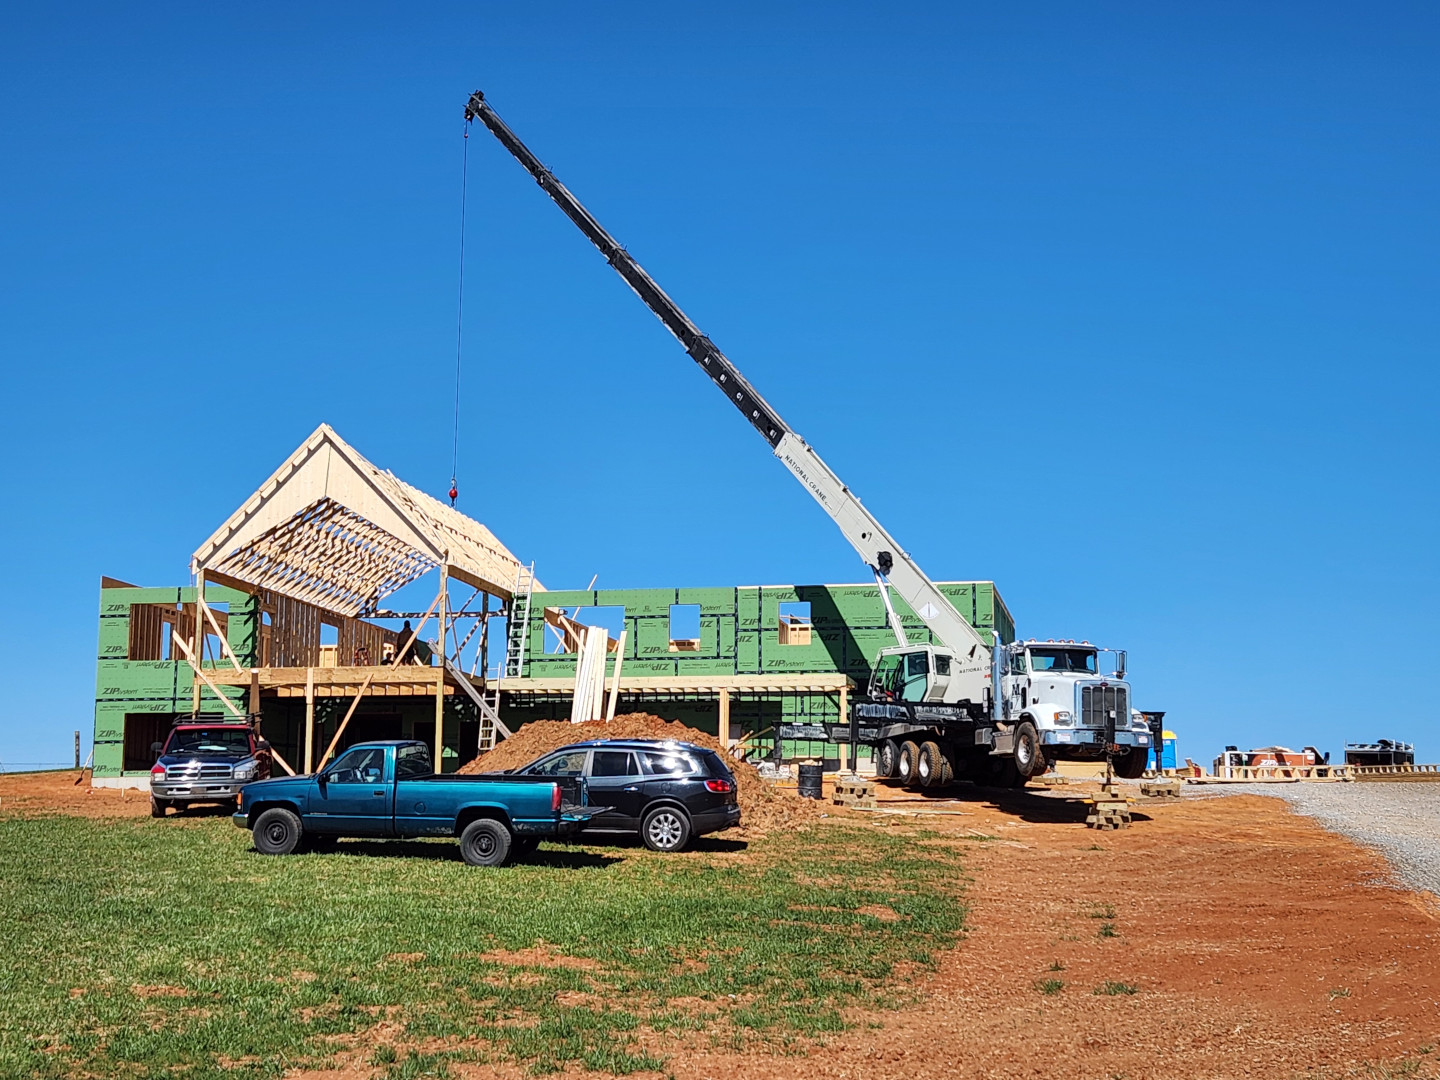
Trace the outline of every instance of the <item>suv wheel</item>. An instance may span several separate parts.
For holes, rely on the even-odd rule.
[[[647,812],[642,822],[641,835],[646,847],[658,852],[674,852],[682,850],[690,839],[690,822],[682,810],[669,806],[663,806]]]
[[[291,811],[283,808],[273,808],[263,812],[256,821],[253,830],[253,839],[256,850],[265,855],[289,855],[297,849],[302,835],[302,827],[299,817]]]
[[[492,819],[482,818],[471,822],[462,832],[459,840],[462,857],[468,865],[497,867],[504,865],[509,856],[511,848],[511,834],[504,824]]]

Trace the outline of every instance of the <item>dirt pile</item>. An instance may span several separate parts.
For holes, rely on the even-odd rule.
[[[612,722],[597,721],[575,724],[563,721],[537,721],[528,724],[487,753],[459,769],[464,774],[506,770],[523,766],[548,752],[575,742],[605,738],[673,739],[705,747],[720,754],[736,778],[742,827],[760,832],[786,827],[830,811],[817,801],[799,798],[793,791],[778,788],[762,779],[753,766],[731,759],[714,736],[689,727],[677,721],[668,721],[650,714],[635,713],[616,716]]]

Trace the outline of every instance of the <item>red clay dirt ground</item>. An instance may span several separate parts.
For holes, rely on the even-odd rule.
[[[1142,801],[1133,828],[1104,834],[1085,829],[1074,794],[1030,792],[1001,796],[978,790],[948,803],[889,790],[881,808],[951,812],[913,817],[887,813],[843,815],[846,822],[900,830],[933,830],[937,857],[953,857],[968,880],[969,930],[963,942],[916,984],[922,1001],[904,1011],[852,1014],[857,1027],[801,1054],[716,1052],[705,1039],[646,1038],[646,1048],[668,1057],[668,1072],[679,1080],[710,1078],[1070,1078],[1092,1080],[1193,1077],[1237,1078],[1440,1077],[1440,914],[1433,896],[1397,889],[1383,858],[1291,812],[1281,800],[1244,795]],[[107,792],[86,796],[61,777],[0,777],[0,812],[144,813],[144,802]],[[336,1080],[384,1075],[368,1063],[370,1046],[358,1045],[338,1069],[295,1075]],[[524,1067],[454,1064],[455,1077],[523,1077]],[[1136,987],[1137,993],[1095,994],[1107,982]],[[1038,988],[1048,978],[1065,984],[1050,996]],[[378,1040],[404,1043],[403,1034],[375,1031]]]

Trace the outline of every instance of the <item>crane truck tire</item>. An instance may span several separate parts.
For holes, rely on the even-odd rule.
[[[946,761],[939,745],[933,741],[927,741],[920,746],[916,766],[916,775],[921,786],[928,788],[941,786],[944,782],[947,769]]]
[[[989,775],[986,780],[979,782],[991,787],[1009,789],[1023,788],[1029,778],[1020,773],[1012,757],[997,757],[991,759]]]
[[[1012,759],[1016,769],[1023,778],[1027,779],[1044,769],[1044,759],[1037,730],[1031,721],[1023,721],[1014,729]]]
[[[1125,779],[1139,779],[1145,771],[1149,756],[1148,748],[1131,747],[1122,754],[1116,754],[1111,757],[1115,776]]]
[[[874,750],[877,779],[889,779],[897,776],[898,762],[900,751],[899,744],[893,739],[884,739]]]
[[[906,740],[901,744],[897,762],[896,777],[906,786],[910,786],[916,781],[917,769],[920,748],[913,740]]]

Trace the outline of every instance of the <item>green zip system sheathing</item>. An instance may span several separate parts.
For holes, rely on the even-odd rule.
[[[546,651],[557,646],[557,634],[545,624],[546,608],[585,621],[600,621],[596,608],[608,609],[604,623],[626,631],[622,678],[772,675],[843,673],[863,690],[878,651],[896,644],[877,585],[764,586],[535,592],[521,678],[574,678],[576,654]],[[838,693],[797,691],[754,693],[741,691],[731,696],[732,733],[773,733],[758,742],[772,750],[776,733],[785,741],[780,756],[824,752],[800,736],[820,734],[817,725],[839,720]],[[1014,621],[992,582],[941,583],[940,588],[972,625],[1005,643],[1014,640]],[[619,711],[646,711],[714,733],[718,730],[718,701],[714,695],[622,694]],[[569,697],[506,693],[503,714],[511,728],[530,720],[569,718]],[[808,605],[811,630],[808,644],[781,644],[782,605]],[[672,644],[671,605],[698,608],[698,646]],[[931,633],[901,598],[891,597],[910,643],[932,642]],[[607,664],[607,677],[613,675],[614,657]]]
[[[97,778],[121,777],[125,772],[148,776],[150,742],[163,738],[174,716],[192,712],[192,670],[184,658],[132,660],[132,615],[138,605],[150,610],[167,609],[182,617],[185,604],[194,612],[195,588],[108,588],[101,591],[97,669],[93,774]],[[225,617],[228,644],[242,665],[253,665],[258,638],[259,614],[256,599],[242,592],[214,585],[205,588],[205,602]],[[213,715],[230,713],[208,688],[201,688],[201,712]],[[220,688],[241,711],[245,709],[243,688]],[[202,667],[231,666],[223,659],[203,662]],[[126,747],[127,715],[131,746]],[[169,653],[169,642],[162,647]]]

